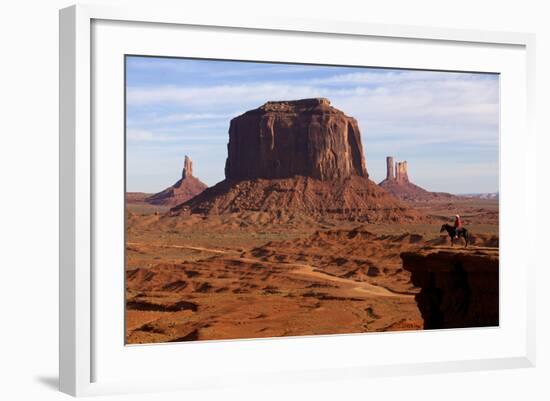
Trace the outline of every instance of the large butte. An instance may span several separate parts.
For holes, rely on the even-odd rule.
[[[228,152],[225,169],[225,179],[184,204],[172,209],[172,214],[184,212],[207,214],[217,214],[247,211],[298,213],[314,216],[330,216],[369,222],[380,221],[415,220],[418,215],[379,187],[369,179],[359,127],[357,121],[331,105],[325,97],[290,101],[271,101],[230,120]]]

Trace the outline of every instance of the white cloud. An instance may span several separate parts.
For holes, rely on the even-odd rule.
[[[401,84],[409,82],[430,81],[445,79],[454,79],[457,74],[451,73],[447,73],[424,71],[420,73],[413,71],[395,71],[387,72],[370,70],[372,71],[345,73],[328,77],[309,80],[310,84],[321,84],[325,85],[330,84],[358,84],[381,85],[392,85]],[[446,75],[444,78],[442,74]]]
[[[182,104],[195,109],[206,106],[213,108],[221,105],[235,109],[235,103],[246,101],[247,103],[256,102],[264,102],[268,100],[279,99],[291,99],[302,94],[306,96],[315,96],[316,90],[314,87],[302,86],[295,86],[284,84],[261,83],[259,84],[233,85],[227,85],[204,87],[177,87],[173,86],[148,88],[130,87],[127,92],[127,99],[128,105],[134,105],[157,104],[161,103]]]
[[[283,65],[273,64],[269,67],[264,64],[261,69],[257,67],[257,63],[251,63],[252,67],[244,69],[242,67],[234,68],[230,68],[228,64],[224,65],[228,68],[210,73],[210,76],[218,78],[243,77],[249,78],[252,76],[261,76],[265,77],[267,73],[271,76],[278,74],[288,75],[289,71],[287,63]],[[311,65],[295,65],[296,71],[301,73],[308,72],[315,72],[319,70],[319,67]]]
[[[128,129],[126,135],[127,133],[127,140],[136,142],[143,141],[151,141],[155,139],[155,137],[153,133],[152,132],[139,129]]]
[[[220,119],[226,119],[230,117],[228,114],[216,113],[173,113],[159,116],[151,118],[147,120],[150,123],[156,124],[163,123],[174,123],[181,122],[200,121]]]
[[[220,135],[181,134],[169,134],[129,128],[127,131],[127,140],[131,142],[156,142],[161,143],[165,142],[167,143],[172,142],[187,141],[202,140],[200,141],[225,140],[227,135],[220,136]]]

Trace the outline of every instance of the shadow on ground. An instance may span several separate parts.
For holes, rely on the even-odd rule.
[[[40,376],[35,378],[37,382],[41,383],[41,384],[50,389],[55,391],[59,390],[59,378],[56,376]]]

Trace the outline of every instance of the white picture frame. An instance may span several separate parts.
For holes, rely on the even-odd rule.
[[[119,31],[133,29],[131,37],[145,26],[159,26],[159,35],[166,35],[166,29],[190,27],[233,32],[296,35],[329,39],[333,37],[358,40],[371,38],[390,42],[399,40],[433,44],[443,50],[445,46],[473,48],[486,46],[510,50],[510,56],[518,63],[513,84],[520,88],[519,112],[503,105],[502,111],[519,132],[515,136],[509,135],[501,146],[501,195],[505,213],[502,218],[533,232],[535,211],[535,181],[527,172],[535,167],[535,138],[532,119],[534,107],[534,35],[521,33],[491,32],[406,26],[377,25],[360,22],[307,20],[287,18],[244,16],[238,20],[199,15],[187,15],[184,10],[170,10],[151,8],[114,8],[106,6],[79,5],[60,10],[60,390],[74,396],[142,391],[162,391],[174,389],[199,389],[239,382],[225,377],[231,366],[208,375],[198,368],[184,379],[173,376],[163,379],[154,376],[147,380],[137,380],[112,374],[104,381],[98,367],[116,363],[100,355],[107,340],[97,334],[97,326],[102,320],[101,307],[94,307],[94,292],[102,282],[102,278],[94,273],[95,260],[94,237],[97,233],[99,214],[96,195],[98,188],[94,177],[101,162],[97,156],[101,146],[94,141],[94,89],[92,79],[97,64],[94,58],[105,40],[93,41],[94,25],[104,20],[108,24],[131,23],[136,25],[115,27]],[[440,356],[442,359],[419,360],[412,353],[406,362],[374,357],[372,361],[342,360],[331,365],[331,350],[336,353],[343,341],[360,345],[385,335],[371,336],[367,335],[308,337],[302,339],[229,341],[200,345],[186,349],[160,345],[124,350],[123,338],[120,342],[121,352],[131,353],[132,364],[141,359],[140,353],[152,353],[152,349],[161,350],[154,360],[168,359],[175,352],[186,352],[191,361],[202,353],[210,355],[229,355],[246,360],[259,352],[281,353],[281,347],[297,352],[293,347],[298,341],[301,349],[314,355],[317,349],[325,349],[329,355],[325,362],[316,362],[287,371],[282,360],[275,371],[243,369],[246,373],[240,384],[252,379],[258,382],[283,383],[296,380],[325,380],[329,377],[358,379],[366,377],[535,366],[534,257],[521,265],[521,275],[518,280],[519,317],[517,322],[506,321],[505,325],[491,331],[472,329],[457,333],[467,341],[510,342],[511,352],[495,349],[485,353],[473,352],[464,358]],[[514,252],[524,249],[526,255],[535,255],[526,248],[535,246],[524,241],[515,243],[516,250],[505,248],[512,243],[512,238],[501,241],[502,258],[513,260]],[[429,342],[450,341],[456,333],[447,332],[419,333],[429,337]],[[390,341],[417,341],[418,334],[399,333]],[[513,153],[520,161],[520,167],[513,171],[508,167]],[[129,39],[122,34],[110,38],[115,47]],[[498,331],[504,333],[508,328],[516,334],[497,339]],[[446,70],[462,70],[460,66],[449,61]],[[507,191],[519,180],[523,191]],[[407,68],[413,66],[401,62],[387,66]],[[491,71],[500,72],[497,59]],[[118,202],[122,202],[122,194],[112,194]],[[103,364],[95,363],[99,354]]]

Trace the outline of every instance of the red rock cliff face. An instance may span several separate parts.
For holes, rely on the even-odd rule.
[[[328,99],[318,98],[293,101],[269,102],[258,108],[247,112],[231,121],[229,132],[228,157],[226,162],[225,173],[227,179],[238,180],[261,178],[271,179],[304,176],[324,181],[346,178],[353,176],[368,177],[359,128],[356,120],[331,106]]]
[[[482,250],[478,249],[455,251],[443,251],[435,249],[428,249],[417,252],[406,252],[401,254],[404,269],[411,272],[411,280],[414,285],[420,287],[421,291],[416,296],[416,300],[424,321],[424,329],[431,329],[475,327],[499,326],[499,262],[498,249],[491,250],[487,249]]]

